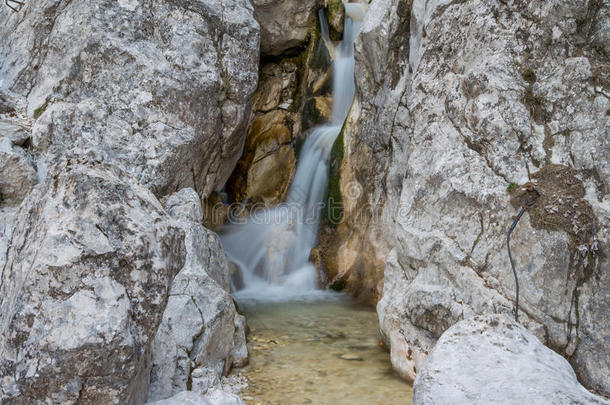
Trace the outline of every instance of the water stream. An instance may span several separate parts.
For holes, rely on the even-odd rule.
[[[316,244],[327,186],[330,152],[350,109],[355,93],[354,70],[354,43],[365,9],[358,3],[347,3],[343,40],[336,46],[332,45],[324,12],[320,11],[321,34],[325,43],[333,48],[333,99],[332,122],[316,127],[306,140],[300,154],[295,174],[285,202],[275,207],[251,212],[245,223],[230,224],[223,229],[220,238],[230,260],[241,269],[244,288],[234,293],[234,297],[245,314],[251,331],[248,337],[250,364],[240,371],[249,381],[249,387],[241,394],[248,404],[362,404],[411,403],[412,388],[392,373],[389,355],[378,346],[378,320],[373,308],[355,306],[348,297],[317,289],[317,272],[309,260],[310,251]]]
[[[331,123],[316,127],[306,140],[300,154],[296,171],[285,202],[273,208],[252,212],[245,223],[226,225],[221,234],[221,240],[230,260],[241,269],[245,289],[237,292],[237,296],[283,299],[289,299],[315,291],[317,286],[315,269],[309,262],[310,251],[316,244],[320,220],[324,207],[323,203],[327,187],[329,154],[352,104],[355,92],[354,73],[354,41],[358,32],[363,14],[362,6],[355,4],[348,8],[348,14],[345,19],[344,38],[334,50],[333,75],[333,106]],[[322,36],[328,37],[328,26],[322,11],[320,18]]]

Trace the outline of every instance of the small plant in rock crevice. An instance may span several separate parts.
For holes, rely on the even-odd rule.
[[[40,117],[44,112],[46,109],[46,102],[44,105],[40,106],[33,111],[33,117],[36,119]]]
[[[521,75],[524,80],[529,83],[531,84],[535,83],[537,78],[536,75],[531,68],[528,68],[523,71],[522,71]]]

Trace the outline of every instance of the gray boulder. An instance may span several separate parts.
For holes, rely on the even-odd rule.
[[[291,1],[275,0],[253,0],[254,12],[255,18],[259,22],[261,30],[261,46],[260,50],[262,55],[279,55],[292,48],[297,48],[302,47],[312,32],[312,28],[316,26],[317,22],[317,10],[324,6],[324,0]]]
[[[145,401],[150,370],[150,347],[162,317],[172,279],[184,264],[184,232],[172,222],[150,191],[136,184],[135,179],[116,167],[101,163],[92,158],[64,158],[50,168],[47,178],[22,203],[10,235],[9,247],[0,282],[0,402],[5,404],[74,403],[136,404]]]
[[[30,0],[19,14],[4,7],[0,8],[0,78],[0,88],[26,100],[28,116],[37,119],[33,127],[33,145],[37,153],[51,151],[55,154],[76,153],[94,146],[105,161],[119,165],[159,196],[187,187],[193,187],[204,197],[224,184],[241,153],[250,107],[250,98],[256,87],[258,70],[259,27],[253,16],[253,9],[248,0],[216,0],[175,2],[166,0],[78,1]]]
[[[229,267],[217,235],[201,226],[202,210],[197,193],[192,189],[184,189],[167,197],[165,207],[185,233],[186,256],[184,266],[173,281],[163,318],[152,347],[153,362],[148,400],[153,401],[168,398],[187,389],[190,381],[193,390],[203,393],[229,371],[233,362],[233,353],[245,350],[246,357],[244,329],[237,327],[241,318],[237,313],[229,291]],[[236,347],[233,341],[244,344]]]
[[[562,357],[545,346],[526,329],[509,318],[502,316],[492,315],[474,317],[460,322],[448,329],[440,338],[422,370],[418,373],[414,386],[413,405],[470,404],[474,405],[501,404],[561,405],[566,404],[580,405],[610,404],[609,401],[590,393],[577,381],[576,376],[569,363]]]

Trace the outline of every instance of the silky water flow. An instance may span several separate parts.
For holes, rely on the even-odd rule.
[[[347,4],[343,40],[336,46],[333,67],[333,100],[332,123],[317,126],[306,140],[300,154],[295,174],[285,202],[273,208],[255,211],[242,223],[236,223],[225,226],[221,233],[221,241],[230,261],[239,267],[242,273],[244,288],[236,293],[236,297],[287,300],[306,295],[316,295],[317,280],[315,268],[309,261],[310,250],[316,245],[320,221],[323,210],[328,178],[330,152],[350,109],[355,93],[354,70],[354,42],[365,10],[360,4]],[[320,13],[321,32],[329,45],[328,26],[322,9]]]

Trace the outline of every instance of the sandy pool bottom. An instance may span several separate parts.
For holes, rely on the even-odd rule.
[[[250,364],[238,371],[248,379],[249,387],[240,394],[248,404],[275,404],[279,405],[306,404],[403,404],[408,405],[412,403],[412,386],[395,376],[391,369],[389,354],[378,345],[378,321],[375,311],[371,308],[356,305],[346,298],[309,302],[258,303],[240,302],[240,309],[246,314],[250,331],[248,342]]]

